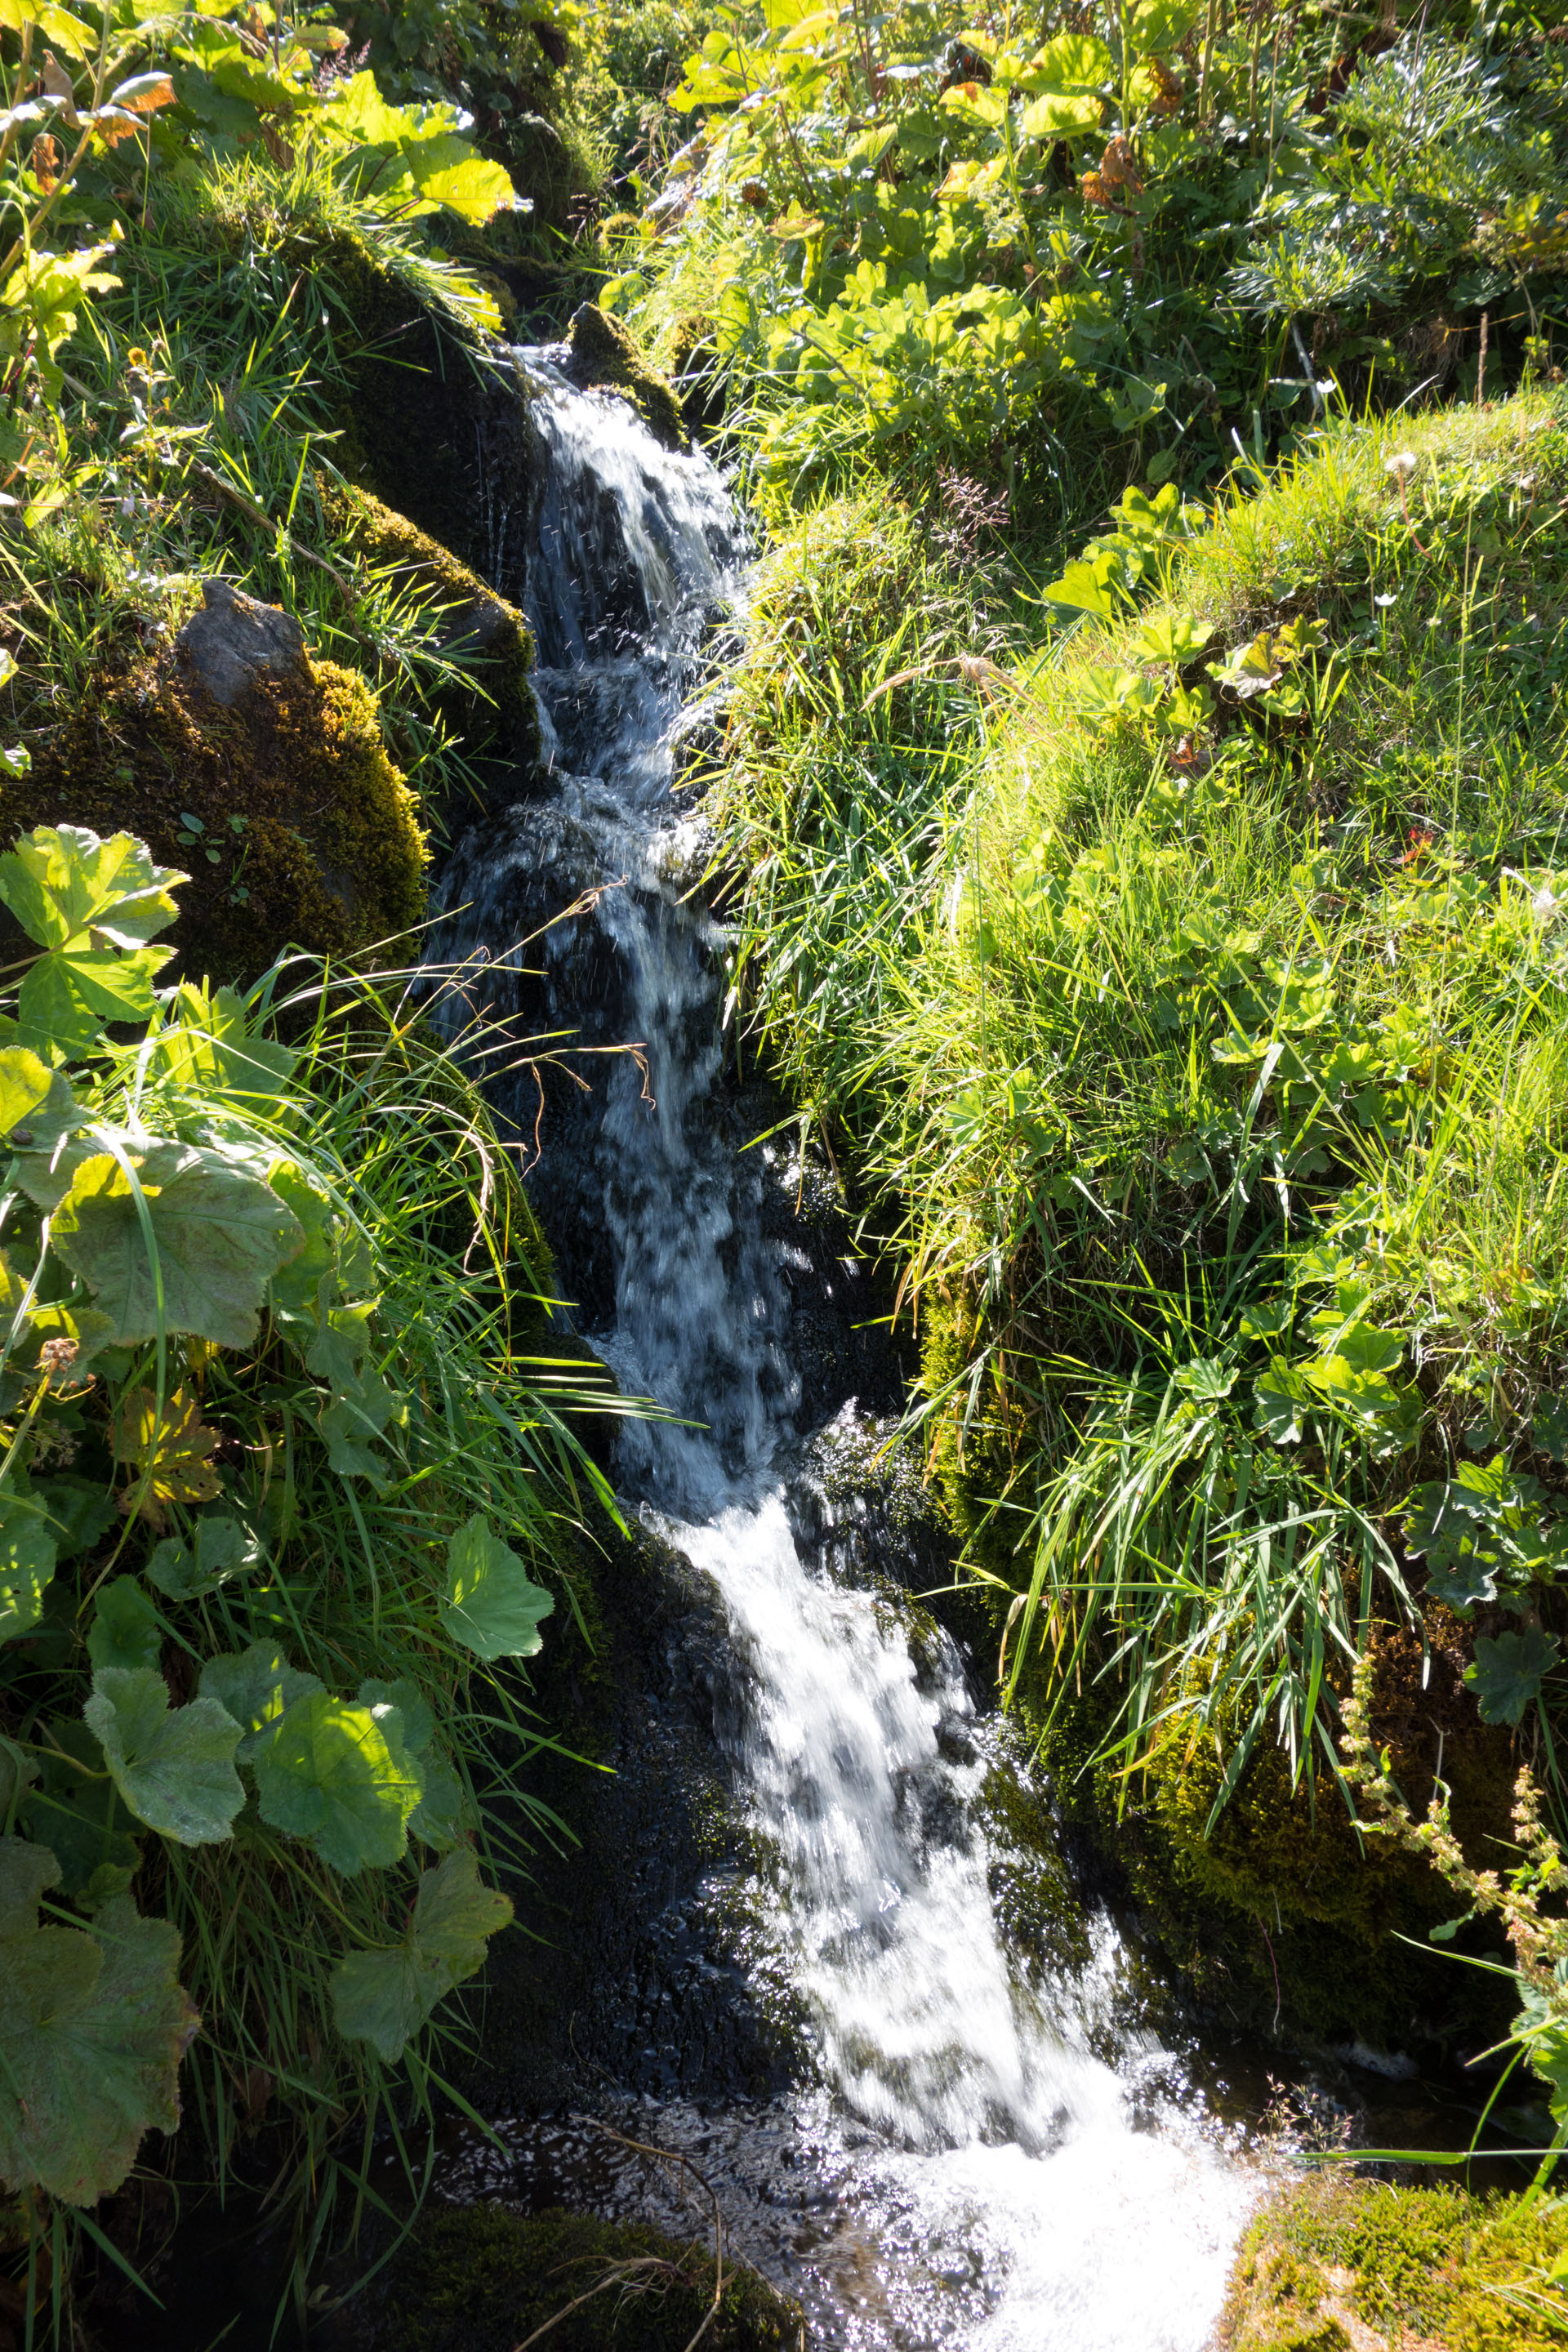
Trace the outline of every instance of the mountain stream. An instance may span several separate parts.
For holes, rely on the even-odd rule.
[[[955,1642],[797,1538],[790,1502],[822,1391],[796,1307],[798,1252],[758,1206],[766,1186],[796,1188],[804,1172],[784,1145],[742,1151],[723,1114],[725,940],[700,887],[710,844],[678,785],[682,746],[708,723],[710,648],[745,593],[749,548],[724,482],[704,457],[667,453],[619,397],[573,389],[548,350],[519,353],[540,460],[526,574],[550,775],[545,788],[472,828],[447,861],[440,956],[468,964],[472,994],[514,1011],[525,984],[581,1045],[639,1048],[583,1066],[592,1083],[542,1121],[555,1225],[573,1223],[579,1323],[628,1395],[654,1397],[672,1418],[625,1424],[614,1471],[624,1506],[711,1583],[721,1605],[733,1685],[717,1734],[759,1861],[766,1965],[789,1987],[809,2051],[805,2086],[762,2101],[602,2103],[621,2131],[689,2154],[718,2188],[735,2249],[804,2302],[815,2344],[993,2352],[1200,2352],[1216,2316],[1230,2254],[1261,2183],[1171,2054],[1138,2020],[1126,1959],[1109,1918],[1094,1919],[1086,1958],[1048,1969],[1023,1962],[996,1916],[997,1832],[980,1798],[1004,1739]],[[527,2200],[536,2177],[563,2178],[604,2213],[699,2230],[663,2176],[596,2138],[591,2116],[501,2120],[507,2156],[475,2144],[451,2170],[444,2192]],[[531,1136],[537,1108],[527,1075],[497,1084],[498,1104]],[[587,893],[586,911],[542,931],[556,910]]]

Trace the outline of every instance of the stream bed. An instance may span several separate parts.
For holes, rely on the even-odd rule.
[[[553,2114],[496,2116],[499,2143],[468,2137],[447,2156],[438,2193],[535,2209],[557,2202],[699,2234],[702,2221],[673,2174],[605,2132],[686,2153],[715,2188],[735,2251],[803,2301],[816,2345],[1036,2352],[1200,2352],[1217,2314],[1229,2257],[1265,2176],[1150,2022],[1110,1916],[1093,1912],[1069,1958],[1026,1953],[999,1916],[994,1888],[1009,1864],[985,1791],[997,1772],[1028,1775],[988,1711],[971,1660],[925,1612],[900,1604],[900,1562],[872,1558],[862,1574],[798,1537],[798,1494],[823,1433],[864,1410],[864,1353],[855,1333],[859,1269],[791,1230],[806,1172],[778,1139],[760,1147],[737,1126],[724,1050],[725,940],[701,886],[710,844],[679,782],[683,745],[710,722],[710,649],[745,594],[749,547],[725,484],[704,457],[666,452],[620,398],[574,389],[549,349],[518,353],[540,455],[526,571],[549,766],[547,784],[469,830],[447,863],[438,956],[465,965],[468,1002],[613,1054],[539,1098],[530,1072],[495,1088],[498,1108],[542,1145],[531,1179],[580,1329],[631,1396],[653,1398],[668,1417],[625,1423],[613,1469],[623,1508],[712,1592],[722,1618],[711,1737],[747,1844],[756,1971],[775,2005],[782,1984],[801,2048],[789,2087],[765,2098],[631,2091],[609,2079]]]

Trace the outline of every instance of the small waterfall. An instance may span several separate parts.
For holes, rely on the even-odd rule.
[[[769,1879],[773,1941],[810,2018],[825,2093],[789,2110],[702,2118],[671,2107],[644,2129],[667,2144],[725,2147],[728,2177],[757,2183],[755,2211],[737,2242],[808,2301],[819,2342],[1001,2352],[1196,2352],[1215,2321],[1229,2253],[1256,2184],[1170,2085],[1173,2064],[1146,2035],[1106,2026],[1120,1968],[1109,1921],[1088,1969],[1034,1979],[1010,1955],[994,1913],[981,1792],[994,1757],[952,1641],[927,1634],[917,1654],[898,1612],[804,1562],[784,1510],[804,1391],[792,1347],[788,1251],[760,1212],[768,1155],[736,1151],[721,1103],[723,939],[697,890],[708,845],[675,783],[682,735],[704,721],[704,643],[745,593],[746,540],[721,478],[703,458],[665,453],[617,398],[573,391],[546,351],[520,354],[545,466],[526,576],[551,764],[548,790],[459,842],[447,872],[442,958],[472,958],[478,992],[531,1029],[639,1051],[598,1064],[591,1093],[552,1086],[536,1178],[563,1251],[563,1286],[626,1391],[653,1395],[673,1418],[628,1427],[616,1468],[622,1494],[714,1584],[730,1623],[738,1693],[723,1731]],[[508,951],[583,892],[599,893],[590,912]],[[527,1077],[500,1107],[531,1132],[537,1107]]]

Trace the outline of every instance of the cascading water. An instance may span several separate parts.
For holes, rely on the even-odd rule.
[[[770,1937],[809,2020],[820,2091],[717,2116],[669,2106],[641,2135],[702,2150],[749,2209],[732,2219],[742,2251],[805,2298],[821,2343],[1090,2352],[1198,2352],[1217,2311],[1225,2266],[1257,2181],[1171,2088],[1173,2067],[1151,2038],[1110,2024],[1120,1960],[1108,1921],[1087,1967],[1030,1974],[1010,1951],[993,1910],[994,1864],[979,1800],[996,1754],[952,1641],[911,1629],[883,1600],[803,1560],[785,1506],[797,1459],[803,1380],[792,1358],[788,1253],[758,1212],[767,1155],[736,1152],[719,1103],[723,939],[693,887],[705,845],[671,788],[681,732],[701,722],[700,648],[717,616],[744,591],[744,539],[721,478],[702,458],[667,454],[617,398],[573,390],[547,352],[520,354],[543,467],[527,572],[551,769],[549,789],[459,843],[447,869],[442,959],[468,960],[498,1012],[542,990],[548,1027],[640,1052],[599,1065],[593,1096],[545,1121],[547,1176],[584,1320],[627,1392],[653,1396],[673,1418],[628,1424],[616,1465],[621,1491],[718,1589],[734,1651],[735,1694],[721,1728],[764,1866]],[[589,913],[507,953],[584,891],[600,892]],[[505,1108],[533,1128],[528,1098]]]

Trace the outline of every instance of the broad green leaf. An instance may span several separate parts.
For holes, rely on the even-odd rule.
[[[421,1783],[410,1761],[395,1754],[392,1742],[370,1708],[320,1692],[295,1699],[252,1759],[262,1819],[289,1833],[308,1840],[332,1867],[348,1876],[367,1866],[385,1866],[400,1858],[406,1847],[405,1825],[421,1795]]]
[[[410,1834],[440,1852],[455,1846],[471,1825],[468,1796],[460,1776],[447,1757],[431,1748],[419,1755],[418,1765],[423,1789],[422,1797],[407,1822]]]
[[[540,1622],[554,1610],[553,1595],[531,1580],[521,1559],[500,1539],[482,1513],[477,1513],[448,1540],[447,1589],[441,1603],[442,1621],[452,1638],[488,1662],[509,1656],[531,1656],[542,1648]]]
[[[158,1254],[167,1330],[194,1333],[217,1345],[244,1348],[255,1341],[268,1280],[304,1242],[303,1229],[269,1185],[237,1168],[219,1151],[172,1142],[153,1145],[132,1155]],[[136,1200],[119,1161],[106,1154],[85,1160],[56,1214],[52,1236],[61,1257],[90,1287],[100,1307],[113,1318],[115,1344],[134,1345],[153,1338],[158,1327],[156,1286]]]
[[[1523,2006],[1512,2022],[1511,2033],[1521,2044],[1531,2071],[1550,2086],[1549,2108],[1554,2121],[1561,2125],[1568,2114],[1568,2021],[1545,1991],[1520,1974],[1515,1979]],[[1561,2278],[1567,2267],[1560,2255],[1549,2275]]]
[[[44,1592],[55,1572],[58,1549],[42,1505],[35,1499],[25,1500],[11,1490],[0,1491],[0,1642],[27,1632],[39,1620]]]
[[[204,1096],[227,1095],[250,1103],[272,1103],[285,1092],[300,1058],[295,1053],[253,1034],[240,996],[226,989],[213,991],[205,980],[198,986],[187,982],[180,985],[149,1058],[149,1072]]]
[[[174,921],[178,910],[170,888],[189,877],[177,870],[158,868],[143,844],[121,832],[106,841],[84,827],[38,827],[0,859],[0,895],[29,938],[47,949],[60,949],[92,929],[115,948],[134,950]]]
[[[1254,1383],[1254,1426],[1278,1445],[1300,1443],[1302,1434],[1303,1416],[1309,1401],[1305,1382],[1298,1367],[1283,1359],[1272,1359],[1268,1370]]]
[[[217,1701],[205,1694],[172,1711],[163,1678],[151,1668],[130,1669],[100,1668],[84,1709],[85,1719],[102,1743],[106,1763],[128,1807],[139,1820],[180,1843],[194,1846],[226,1840],[245,1798],[234,1762],[241,1727]]]
[[[1540,1401],[1531,1423],[1531,1444],[1555,1463],[1568,1462],[1568,1397],[1552,1396]]]
[[[405,1677],[389,1682],[374,1678],[363,1680],[356,1696],[356,1704],[373,1708],[385,1705],[396,1708],[401,1726],[402,1739],[411,1756],[423,1756],[435,1734],[435,1714],[416,1684]]]
[[[29,1141],[24,1147],[14,1134],[13,1144],[17,1150],[18,1178],[24,1191],[37,1206],[52,1212],[68,1192],[77,1170],[97,1147],[80,1139],[79,1130],[90,1125],[90,1116],[78,1106],[68,1081],[57,1072],[43,1103],[29,1115],[25,1124]]]
[[[1047,142],[1081,137],[1100,131],[1103,107],[1098,96],[1049,90],[1031,100],[1023,111],[1019,128],[1024,138]]]
[[[1483,1722],[1518,1727],[1527,1708],[1540,1697],[1544,1678],[1557,1664],[1561,1648],[1556,1639],[1533,1627],[1519,1633],[1506,1632],[1493,1640],[1482,1636],[1476,1641],[1474,1660],[1465,1671],[1464,1681],[1476,1696]]]
[[[1108,572],[1096,562],[1079,560],[1068,563],[1060,577],[1047,585],[1043,593],[1047,602],[1103,619],[1114,618],[1119,604],[1110,586]]]
[[[33,1499],[49,1517],[49,1532],[54,1538],[54,1549],[64,1560],[75,1552],[88,1552],[115,1522],[115,1498],[86,1477],[36,1477],[33,1481]]]
[[[1021,83],[1026,89],[1078,90],[1098,89],[1113,79],[1114,67],[1110,52],[1104,43],[1092,36],[1065,33],[1048,41],[1030,58]]]
[[[174,1538],[159,1542],[148,1561],[145,1573],[155,1588],[175,1601],[190,1601],[217,1590],[232,1577],[258,1566],[263,1556],[253,1532],[241,1521],[226,1514],[204,1513],[195,1519],[194,1548]]]
[[[393,2063],[455,1985],[472,1976],[484,1962],[488,1939],[510,1921],[513,1907],[507,1897],[480,1885],[473,1848],[464,1846],[450,1853],[437,1866],[423,1872],[407,1932],[398,1947],[348,1956],[332,1973],[332,1995],[337,2028],[348,2038],[368,2041],[385,2063]]]
[[[225,1653],[210,1658],[203,1664],[199,1685],[202,1694],[216,1699],[239,1726],[242,1733],[236,1761],[248,1762],[263,1741],[275,1730],[288,1707],[298,1698],[324,1691],[321,1678],[292,1666],[277,1645],[259,1640],[239,1654]]]
[[[135,1576],[120,1575],[100,1588],[93,1621],[88,1634],[88,1651],[93,1668],[110,1667],[132,1669],[156,1666],[163,1639],[154,1607]]]
[[[210,1458],[220,1442],[218,1433],[203,1422],[198,1402],[179,1389],[166,1401],[160,1417],[155,1391],[142,1387],[124,1393],[112,1427],[117,1459],[137,1466],[145,1508],[149,1501],[160,1511],[166,1502],[191,1504],[215,1499],[223,1490]]]
[[[321,1307],[321,1286],[332,1274],[335,1263],[332,1203],[292,1161],[275,1162],[268,1181],[298,1221],[304,1236],[303,1246],[280,1267],[271,1279],[268,1302],[274,1312],[288,1317],[315,1318]]]
[[[178,1931],[167,1921],[142,1918],[124,1895],[106,1903],[89,1928],[37,1924],[38,1898],[59,1875],[53,1856],[17,1839],[0,1839],[0,1974],[6,1990],[0,2007],[0,2179],[16,2191],[38,2187],[68,2203],[88,2206],[121,2186],[147,2129],[174,2130],[179,2121],[178,2068],[200,2020],[175,1978],[181,1948]]]
[[[1200,1402],[1216,1402],[1229,1394],[1238,1376],[1237,1367],[1216,1358],[1195,1358],[1175,1370],[1174,1382],[1183,1391]]]
[[[37,1055],[22,1046],[0,1047],[0,1130],[8,1138],[19,1125],[24,1130],[23,1142],[30,1140],[29,1118],[44,1102],[54,1082],[53,1074]]]
[[[134,1834],[139,1827],[107,1773],[101,1745],[81,1718],[52,1718],[47,1727],[39,1782],[23,1800],[23,1817],[30,1835],[55,1853],[62,1869],[62,1891],[74,1898],[81,1896],[100,1872],[110,1869],[127,1882],[138,1866],[141,1850]]]
[[[40,958],[24,976],[18,997],[18,1034],[22,1042],[69,1061],[87,1052],[99,1041],[105,1022],[142,1023],[155,1011],[154,982],[174,951],[150,946],[122,953],[112,949],[74,948],[57,950]]]
[[[1134,659],[1179,667],[1186,665],[1207,644],[1214,633],[1213,624],[1196,622],[1187,615],[1161,614],[1146,620],[1133,639],[1130,649]]]

